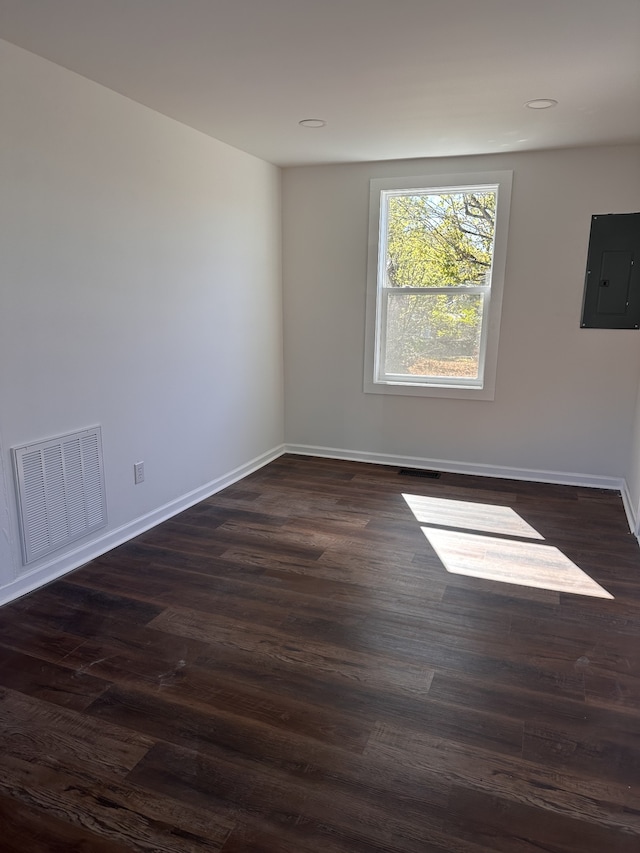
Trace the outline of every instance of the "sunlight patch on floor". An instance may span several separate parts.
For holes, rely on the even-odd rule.
[[[448,572],[455,574],[529,587],[609,599],[614,597],[556,547],[545,544],[543,536],[510,507],[506,506],[407,494],[402,496],[420,525],[422,530]]]
[[[482,535],[422,527],[424,533],[448,572],[455,574],[530,587],[608,599],[614,597],[561,552],[558,548],[537,542],[525,542]]]
[[[540,540],[545,538],[526,522],[511,507],[423,496],[403,493],[403,497],[419,523],[440,525],[478,531]]]

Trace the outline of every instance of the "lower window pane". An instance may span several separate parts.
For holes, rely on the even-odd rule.
[[[429,378],[440,379],[448,378],[477,379],[479,375],[479,358],[482,323],[483,298],[482,294],[405,294],[397,291],[388,293],[386,325],[386,350],[382,358],[385,374],[405,375],[409,379]]]

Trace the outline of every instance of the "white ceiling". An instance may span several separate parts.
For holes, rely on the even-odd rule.
[[[203,132],[278,165],[457,155],[638,141],[640,137],[640,0],[0,0],[0,36]],[[560,105],[544,112],[524,109],[524,102],[536,98],[555,98]],[[299,128],[299,119],[323,118],[327,126],[317,130]]]

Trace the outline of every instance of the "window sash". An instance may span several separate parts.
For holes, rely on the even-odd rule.
[[[392,287],[382,287],[379,291],[378,307],[377,342],[375,357],[375,381],[399,385],[425,385],[445,387],[464,387],[482,389],[484,384],[484,373],[488,334],[491,289],[490,285],[480,286],[464,286],[455,285],[447,287],[420,287],[416,288]],[[441,294],[449,295],[478,294],[482,296],[482,318],[480,332],[480,343],[478,359],[478,377],[446,377],[423,374],[416,375],[391,373],[384,370],[384,365],[387,346],[387,324],[389,294],[400,297],[414,295],[426,296]]]
[[[478,184],[434,190],[430,189],[410,190],[384,190],[380,193],[379,254],[377,285],[377,310],[375,366],[375,381],[396,384],[448,387],[452,386],[482,389],[484,384],[485,359],[487,343],[488,320],[490,305],[491,269],[488,275],[488,285],[446,285],[431,287],[391,287],[385,284],[388,249],[388,223],[389,199],[393,196],[420,195],[440,195],[450,193],[462,193],[470,191],[487,191],[494,192],[498,202],[499,185],[493,184]],[[478,377],[445,377],[426,375],[393,374],[384,370],[387,342],[387,322],[389,293],[406,295],[449,294],[482,294],[482,320],[480,332],[480,346],[478,362]],[[492,260],[495,247],[495,233],[492,249]]]

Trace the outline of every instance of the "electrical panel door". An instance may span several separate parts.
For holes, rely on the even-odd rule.
[[[620,329],[640,329],[640,213],[596,215],[592,216],[581,326],[585,328]]]

